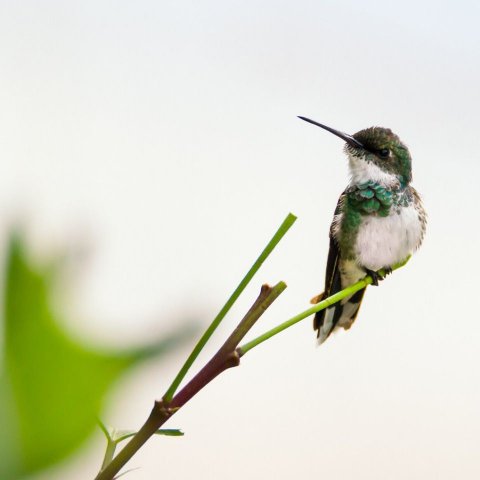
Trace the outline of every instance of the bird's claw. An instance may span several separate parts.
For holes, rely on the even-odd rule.
[[[382,274],[381,274],[377,271],[366,269],[366,273],[372,278],[372,285],[377,286],[380,284],[377,282],[384,280],[387,275],[391,274],[393,270],[392,269],[391,267],[384,267],[382,270]]]
[[[366,269],[366,273],[372,278],[372,285],[377,286],[379,285],[379,281],[383,280],[384,278],[384,276],[383,276],[377,272],[372,270]]]

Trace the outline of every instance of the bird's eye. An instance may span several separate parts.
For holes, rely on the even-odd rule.
[[[381,158],[388,158],[390,153],[389,149],[385,148],[380,150],[379,149],[378,153]]]

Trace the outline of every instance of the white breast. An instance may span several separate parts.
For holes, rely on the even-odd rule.
[[[418,214],[413,205],[406,207],[401,207],[398,213],[394,212],[387,217],[373,216],[366,216],[360,227],[356,242],[356,253],[359,264],[371,270],[376,271],[384,267],[388,267],[403,260],[415,250],[420,245],[422,238],[422,226]]]

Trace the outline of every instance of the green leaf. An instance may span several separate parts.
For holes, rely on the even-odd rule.
[[[135,467],[137,468],[132,468],[125,471],[114,477],[114,480],[116,480],[120,478],[125,476],[133,471],[137,470],[141,467]]]
[[[156,435],[175,436],[184,436],[184,432],[178,429],[160,429],[155,432]]]
[[[120,431],[116,431],[111,439],[117,444],[125,440],[134,436],[138,432],[134,431],[129,431],[124,430]],[[160,429],[155,432],[156,435],[175,436],[184,436],[184,432],[178,429]]]
[[[0,377],[0,423],[2,430],[0,437],[0,450],[2,454],[0,465],[0,476],[2,480],[16,479],[54,464],[78,448],[94,429],[106,394],[113,385],[126,371],[146,358],[163,353],[191,333],[184,328],[169,338],[146,347],[128,351],[104,351],[84,345],[65,332],[51,306],[52,302],[54,276],[49,269],[41,269],[29,260],[20,237],[15,236],[10,243],[7,257],[4,287],[4,341]]]

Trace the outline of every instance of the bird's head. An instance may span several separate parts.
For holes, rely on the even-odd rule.
[[[358,184],[370,181],[374,181],[388,187],[402,187],[407,185],[412,181],[411,157],[407,147],[402,142],[390,129],[381,127],[371,127],[360,131],[352,135],[347,134],[304,117],[298,117],[328,131],[342,139],[346,142],[345,151],[348,155],[350,171],[352,178],[352,183]]]

